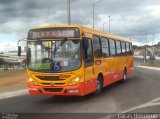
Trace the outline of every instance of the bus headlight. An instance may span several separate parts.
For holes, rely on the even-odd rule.
[[[38,83],[34,80],[32,79],[34,78],[29,77],[28,80],[28,82],[34,85],[38,85]]]
[[[76,85],[80,82],[80,78],[78,77],[77,77],[73,79],[72,79],[69,84],[69,85],[73,85],[71,86]]]

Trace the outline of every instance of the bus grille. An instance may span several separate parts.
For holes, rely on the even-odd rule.
[[[60,76],[35,76],[38,78],[42,80],[55,81],[61,81],[66,79],[60,79]]]
[[[50,83],[41,83],[42,85],[51,86],[53,85]],[[65,85],[65,83],[54,83],[54,85]]]
[[[43,89],[47,92],[61,92],[62,90],[62,88],[45,88]]]

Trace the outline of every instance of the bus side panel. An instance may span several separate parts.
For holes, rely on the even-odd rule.
[[[96,89],[96,79],[90,79],[86,81],[85,80],[84,87],[84,95],[94,92]]]
[[[95,91],[96,89],[96,79],[94,66],[90,66],[85,68],[84,69],[84,78],[85,76],[84,81],[84,91],[85,95]]]
[[[121,57],[116,57],[117,61],[116,59],[116,64],[115,68],[116,66],[116,71],[114,75],[114,76],[116,79],[116,81],[123,79],[124,69],[126,66],[127,68],[127,58],[123,56],[119,56]]]
[[[128,76],[132,74],[134,69],[134,60],[133,56],[129,56],[128,60],[128,64],[127,73]]]
[[[104,87],[114,82],[114,80],[113,73],[115,69],[115,65],[114,67],[115,63],[114,61],[112,58],[108,58],[104,60],[105,64],[104,62],[106,68],[104,76],[103,88]]]

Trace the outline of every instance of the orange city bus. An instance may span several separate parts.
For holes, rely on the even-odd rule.
[[[49,26],[37,27],[30,30],[28,34],[27,43],[27,81],[29,93],[32,95],[39,95],[37,94],[46,95],[69,95],[82,96],[93,92],[97,94],[101,93],[103,87],[104,87],[119,80],[125,81],[130,74],[132,74],[134,68],[133,63],[132,43],[130,39],[91,29],[83,26],[77,25],[55,25]]]

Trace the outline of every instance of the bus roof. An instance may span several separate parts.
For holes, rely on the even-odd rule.
[[[45,26],[33,27],[31,30],[39,29],[44,28],[58,28],[71,27],[75,28],[76,27],[82,30],[87,33],[99,35],[99,36],[109,38],[123,41],[127,42],[131,42],[131,39],[129,38],[123,37],[113,34],[105,32],[100,31],[95,29],[89,28],[85,26],[79,25],[47,25],[49,26]]]

